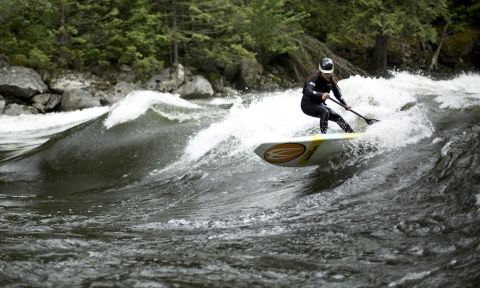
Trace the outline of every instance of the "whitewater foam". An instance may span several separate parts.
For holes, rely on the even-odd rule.
[[[357,112],[369,118],[375,118],[382,121],[368,127],[364,120],[327,100],[328,105],[337,112],[358,131],[365,130],[369,140],[381,150],[396,149],[431,136],[434,131],[434,127],[427,117],[421,106],[416,104],[418,96],[426,93],[432,95],[440,95],[435,85],[427,86],[423,85],[426,78],[406,73],[400,73],[392,79],[370,78],[356,76],[340,81],[339,85],[346,101]],[[301,89],[283,91],[255,95],[256,100],[248,106],[235,105],[230,109],[230,113],[221,121],[214,123],[191,138],[185,150],[184,158],[191,162],[197,160],[219,146],[229,151],[229,155],[252,150],[257,144],[269,139],[274,139],[318,133],[318,119],[303,114],[300,108]],[[329,122],[329,133],[342,132],[334,122]],[[231,139],[239,140],[233,145],[220,145],[224,143],[232,143]],[[408,104],[412,107],[403,112],[402,108]]]
[[[393,287],[402,286],[410,283],[411,284],[415,282],[416,281],[421,280],[431,275],[434,271],[438,270],[439,269],[435,269],[430,271],[414,272],[409,273],[402,278],[396,281],[392,282],[389,283],[388,287]]]
[[[296,132],[310,128],[312,123],[313,118],[303,117],[299,105],[299,100],[300,90],[288,90],[283,92],[267,93],[258,95],[258,100],[252,103],[247,107],[236,104],[230,110],[230,112],[223,121],[214,123],[207,128],[201,131],[190,140],[185,152],[185,158],[192,160],[196,160],[204,155],[218,145],[232,137],[240,140],[241,150],[248,149],[257,143],[262,139],[268,139],[273,137],[290,136]]]
[[[439,93],[439,96],[434,99],[440,103],[440,108],[445,109],[455,109],[462,110],[480,106],[480,75],[472,74],[464,74],[454,79],[446,81],[438,81],[437,85]]]
[[[86,109],[68,112],[63,112],[44,114],[40,114],[12,116],[4,115],[0,116],[0,133],[13,133],[24,132],[33,133],[45,130],[63,130],[98,117],[108,112],[109,107],[95,107]]]
[[[42,114],[12,116],[4,115],[0,116],[0,152],[5,153],[0,161],[4,161],[27,152],[34,148],[39,146],[48,141],[52,136],[83,123],[99,117],[108,111],[108,107],[97,107],[69,112],[65,112]]]
[[[197,109],[201,108],[200,106],[192,103],[180,98],[178,94],[163,93],[145,90],[138,90],[130,93],[123,99],[112,107],[108,117],[104,122],[104,126],[109,129],[119,124],[134,120],[145,113],[150,108],[155,104],[160,104],[164,105],[190,109]]]
[[[480,75],[471,73],[467,74],[462,74],[452,79],[446,80],[434,80],[424,76],[412,74],[405,72],[394,72],[394,77],[391,85],[400,89],[414,93],[419,96],[434,96],[435,101],[440,103],[440,109],[467,109],[476,106],[480,106]]]

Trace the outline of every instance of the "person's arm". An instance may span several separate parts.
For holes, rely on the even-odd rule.
[[[351,109],[351,105],[350,107],[343,98],[339,87],[338,86],[334,81],[332,84],[332,90],[334,95],[339,101],[340,102],[348,108],[347,110],[349,110]]]
[[[311,76],[306,82],[302,92],[303,92],[304,95],[307,96],[311,103],[320,103],[321,101],[321,95],[322,93],[315,90],[316,84],[317,76],[313,75],[315,76]]]

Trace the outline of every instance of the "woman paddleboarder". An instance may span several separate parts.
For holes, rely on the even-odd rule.
[[[323,58],[319,64],[319,70],[309,77],[305,84],[302,92],[303,94],[301,104],[301,108],[304,113],[310,116],[320,118],[320,130],[322,134],[326,134],[328,127],[328,120],[336,122],[345,132],[350,133],[354,132],[348,123],[337,113],[326,105],[325,101],[330,98],[329,92],[333,89],[333,94],[347,110],[351,111],[351,106],[347,105],[333,76],[334,66],[332,59],[328,58]]]

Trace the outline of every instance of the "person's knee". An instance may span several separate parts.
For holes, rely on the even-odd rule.
[[[339,114],[334,111],[331,111],[329,114],[330,120],[331,120],[338,123],[338,122],[343,120],[343,119]]]
[[[330,115],[329,111],[327,111],[329,110],[323,107],[320,108],[320,113],[322,117],[323,118],[324,118],[328,119]]]

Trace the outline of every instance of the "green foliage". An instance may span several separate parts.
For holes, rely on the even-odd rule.
[[[296,13],[301,14],[305,16],[300,23],[307,34],[316,38],[322,41],[326,40],[329,33],[337,31],[341,23],[346,20],[348,13],[348,7],[342,3],[346,1],[330,0],[287,0],[285,5],[291,9]]]
[[[446,0],[440,0],[436,1],[430,0],[403,1],[391,0],[348,0],[344,5],[349,8],[344,10],[348,17],[343,19],[339,26],[341,28],[329,34],[328,39],[329,44],[350,51],[358,52],[364,55],[372,51],[372,47],[375,47],[373,57],[369,57],[375,60],[375,70],[379,73],[386,72],[388,57],[389,43],[415,43],[436,42],[437,36],[437,30],[433,24],[438,21],[443,22],[449,18],[448,9]]]
[[[1,0],[0,19],[0,54],[8,57],[12,63],[44,68],[60,67],[80,69],[101,68],[114,68],[124,64],[133,67],[142,74],[157,70],[175,61],[207,71],[220,72],[239,63],[244,59],[255,59],[266,64],[276,57],[294,53],[299,47],[299,39],[304,39],[305,34],[335,45],[365,48],[371,47],[377,34],[399,41],[406,37],[423,41],[435,41],[438,26],[442,27],[445,21],[453,21],[451,28],[457,31],[471,27],[479,27],[480,4],[473,0],[454,1],[440,0],[399,1],[395,0],[234,0],[67,0]]]
[[[291,11],[286,10],[285,4],[285,0],[252,0],[250,3],[248,18],[247,30],[251,36],[253,41],[255,51],[268,54],[281,54],[291,52],[297,50],[297,38],[303,31],[300,22],[307,14],[301,13],[296,14]]]
[[[136,71],[138,75],[143,76],[147,75],[151,72],[153,71],[157,71],[160,69],[164,68],[164,63],[162,60],[158,60],[156,57],[152,56],[149,56],[145,57],[138,57],[133,63],[133,67]]]
[[[49,55],[47,55],[44,51],[34,47],[29,52],[28,58],[28,62],[29,66],[44,68],[48,68],[51,64],[51,60]]]
[[[348,36],[353,38],[360,37],[366,37],[372,39],[379,35],[386,37],[393,38],[408,35],[417,37],[423,40],[435,40],[436,33],[431,24],[435,19],[446,16],[447,11],[446,0],[435,1],[431,0],[405,1],[400,2],[392,0],[351,0],[350,5],[350,16],[349,20],[344,22],[342,27]]]
[[[472,0],[468,0],[458,1],[449,0],[448,3],[451,19],[453,23],[452,27],[455,32],[460,33],[464,30],[467,30],[472,28],[476,29],[480,29],[480,2]]]
[[[0,53],[11,56],[11,61],[16,64],[21,65],[26,65],[34,67],[47,67],[51,65],[51,61],[50,56],[53,52],[52,40],[53,36],[50,32],[48,26],[48,22],[44,22],[43,16],[47,15],[51,6],[48,1],[34,0],[22,0],[20,1],[2,0],[2,9],[0,13],[0,38],[2,45],[0,45]]]
[[[176,58],[178,54],[179,59],[171,59],[171,61],[179,61],[185,64],[197,67],[204,70],[224,69],[226,66],[231,65],[246,54],[242,49],[237,48],[241,46],[244,47],[243,39],[244,35],[240,30],[239,23],[243,24],[245,20],[245,16],[244,9],[232,1],[226,0],[218,0],[204,1],[197,0],[188,2],[172,1],[165,1],[168,7],[160,10],[163,16],[163,22],[167,27],[167,40],[171,43],[168,47]]]

